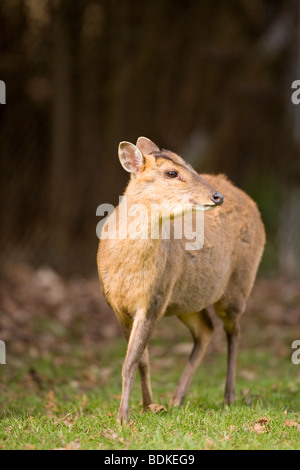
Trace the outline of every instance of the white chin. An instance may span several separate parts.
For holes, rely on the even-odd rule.
[[[215,208],[217,206],[215,205],[204,205],[198,204],[195,206],[195,210],[198,211],[209,211]]]

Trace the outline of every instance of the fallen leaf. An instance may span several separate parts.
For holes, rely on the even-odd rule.
[[[81,446],[79,439],[76,440],[69,443],[64,447],[61,447],[53,448],[53,450],[78,450],[82,447]]]
[[[70,418],[72,417],[67,416],[63,421],[63,422],[66,426],[70,428],[74,423],[74,419]]]
[[[297,427],[297,429],[300,433],[300,424],[298,422],[291,420],[287,420],[284,422],[284,426],[293,427]]]
[[[99,435],[108,439],[116,439],[118,436],[119,435],[112,430],[108,429],[109,430],[100,430],[99,434],[101,434]]]
[[[151,412],[156,413],[164,411],[166,411],[166,408],[164,406],[157,404],[151,403],[153,404],[148,405],[148,408]]]
[[[259,424],[261,423],[255,423],[254,428],[253,426],[252,431],[257,432],[255,433],[261,434],[265,432],[266,430],[266,426],[264,425]]]
[[[256,432],[258,434],[262,434],[266,432],[268,432],[269,419],[265,417],[262,417],[255,421],[254,421],[247,427],[248,431],[252,432]]]
[[[117,442],[122,443],[124,442],[124,438],[120,437],[114,430],[110,429],[103,429],[105,430],[100,430],[99,434],[100,436],[110,440],[114,440]]]
[[[291,420],[287,420],[284,422],[284,426],[293,427],[291,426],[296,426],[299,424],[295,421]]]
[[[68,450],[77,450],[81,448],[81,445],[79,439],[76,440],[71,442],[66,445],[65,449]]]
[[[207,438],[206,441],[205,446],[205,450],[210,450],[212,446],[213,448],[215,445],[213,441],[211,439]]]
[[[267,425],[269,424],[269,419],[265,417],[261,417],[263,418],[260,418],[254,422],[261,424],[262,426],[262,424]]]

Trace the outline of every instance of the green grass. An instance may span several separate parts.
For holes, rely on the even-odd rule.
[[[241,351],[238,362],[236,404],[230,407],[223,405],[223,392],[225,379],[226,359],[222,354],[210,355],[199,369],[183,406],[177,409],[169,409],[168,403],[184,365],[186,358],[182,355],[175,358],[172,364],[162,360],[157,354],[153,359],[152,378],[155,402],[164,406],[165,410],[155,414],[141,412],[141,396],[138,376],[134,384],[130,404],[130,424],[122,427],[116,423],[116,419],[121,389],[121,368],[125,346],[122,340],[119,345],[100,354],[86,352],[80,356],[73,354],[50,357],[18,359],[0,368],[0,412],[0,449],[140,449],[168,449],[300,449],[300,427],[294,424],[300,422],[300,367],[291,363],[290,356],[276,357],[263,350]]]

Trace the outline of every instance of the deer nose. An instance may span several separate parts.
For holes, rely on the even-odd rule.
[[[223,199],[224,199],[222,194],[220,192],[216,191],[215,192],[211,194],[211,200],[217,205],[221,205],[223,203]]]

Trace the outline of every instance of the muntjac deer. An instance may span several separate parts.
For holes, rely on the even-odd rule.
[[[252,288],[265,243],[265,232],[257,206],[244,192],[234,186],[222,175],[200,175],[178,155],[170,151],[161,150],[149,139],[140,136],[135,145],[128,142],[120,142],[118,154],[121,164],[132,175],[124,195],[126,199],[126,218],[123,199],[103,226],[103,233],[108,232],[100,240],[97,258],[99,275],[105,297],[115,313],[128,343],[126,356],[122,370],[122,396],[117,418],[120,423],[128,423],[130,391],[138,368],[140,373],[144,410],[153,403],[148,354],[148,344],[155,325],[162,316],[175,316],[190,329],[194,342],[193,349],[170,403],[176,407],[182,403],[195,373],[205,353],[213,332],[213,325],[206,309],[210,305],[214,305],[216,313],[223,322],[228,344],[228,363],[225,393],[225,402],[234,403],[236,361],[239,331],[239,322]],[[143,205],[162,229],[167,218],[173,227],[178,218],[183,223],[191,216],[194,221],[198,211],[204,211],[204,242],[201,249],[186,249],[186,236],[178,237],[148,236],[150,232],[142,229],[139,236],[129,236],[128,223],[134,221],[136,212],[130,210],[136,204]],[[108,236],[113,216],[118,220],[114,236]],[[182,212],[186,203],[192,209],[187,213]]]

